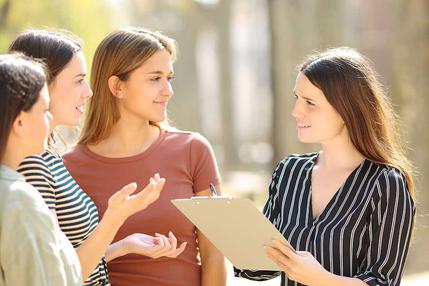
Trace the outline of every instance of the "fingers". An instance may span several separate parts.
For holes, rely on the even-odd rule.
[[[285,265],[289,265],[289,260],[287,256],[286,256],[280,251],[276,248],[269,246],[264,246],[265,250],[268,257],[275,262],[280,266]]]
[[[176,254],[174,257],[176,257],[180,255],[185,249],[187,245],[187,242],[182,242],[184,243],[181,243],[180,247],[177,249]]]
[[[283,243],[278,240],[272,240],[272,246],[278,249],[283,253],[289,257],[294,257],[292,256],[296,255],[295,251],[290,248],[290,247]]]
[[[177,248],[177,239],[172,232],[169,232],[168,237],[158,233],[155,234],[155,237],[160,238],[162,239],[164,244],[164,248],[160,250],[158,254],[156,255],[163,256],[173,258],[174,258],[181,254],[185,249],[187,245],[187,242],[185,242],[181,243],[179,248]]]
[[[120,201],[122,201],[128,196],[135,192],[137,188],[137,184],[134,182],[124,186],[121,190],[118,191],[109,198],[109,200]]]
[[[177,247],[177,240],[173,233],[170,231],[168,235],[169,237],[169,239],[171,243],[171,249],[174,249],[174,251]]]
[[[118,193],[125,197],[135,192],[137,188],[137,184],[134,182],[124,186]]]
[[[167,251],[170,250],[171,250],[171,243],[169,239],[164,235],[157,233],[156,232],[155,236],[158,237],[162,239],[164,244],[164,249],[165,247]]]
[[[150,184],[143,189],[138,195],[138,196],[141,201],[143,207],[146,207],[158,199],[161,191],[163,189],[165,182],[165,178],[160,178],[158,174],[156,174],[155,177],[150,179]]]

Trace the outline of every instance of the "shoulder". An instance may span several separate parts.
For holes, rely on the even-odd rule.
[[[31,185],[23,181],[15,181],[8,186],[7,193],[7,204],[9,209],[20,210],[25,209],[25,212],[28,212],[30,210],[36,210],[49,211],[41,196],[39,192]]]
[[[298,154],[293,154],[288,156],[283,159],[277,164],[276,171],[280,171],[285,169],[294,170],[299,170],[314,163],[315,159],[316,159],[318,155],[317,151],[312,153]]]
[[[52,165],[52,161],[55,159],[49,152],[45,152],[39,155],[33,155],[25,158],[20,164],[18,168],[18,172],[26,176],[31,173],[43,173],[47,174],[50,173],[50,166]]]
[[[376,189],[376,196],[378,199],[390,201],[393,200],[397,201],[400,200],[404,200],[409,201],[414,206],[414,202],[408,190],[406,180],[404,176],[401,171],[394,167],[386,165],[373,163],[379,167],[379,171],[375,185]]]
[[[80,161],[84,161],[87,155],[86,150],[86,146],[84,145],[78,144],[74,146],[69,150],[68,150],[63,154],[62,158],[65,164],[66,164],[69,162]]]
[[[165,136],[165,141],[177,144],[183,144],[191,146],[204,146],[209,147],[210,145],[209,141],[203,136],[200,134],[196,132],[177,130],[179,129],[169,129],[164,131],[166,135]]]

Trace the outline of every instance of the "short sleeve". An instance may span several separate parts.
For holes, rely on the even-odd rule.
[[[355,276],[369,285],[399,285],[402,273],[407,255],[414,221],[415,211],[414,203],[407,189],[405,181],[403,177],[397,169],[390,168],[388,172],[381,174],[375,186],[375,194],[372,204],[374,207],[369,224],[369,244],[364,262],[361,266],[362,272]]]
[[[193,189],[195,193],[208,189],[210,184],[218,185],[221,181],[219,170],[217,164],[213,150],[209,142],[204,137],[197,133],[194,133],[191,141],[190,152],[190,164],[193,181]]]
[[[81,271],[79,261],[73,247],[59,230],[54,219],[43,201],[38,195],[36,190],[19,190],[19,197],[10,200],[6,209],[7,218],[3,218],[1,228],[1,258],[2,272],[7,285],[21,286],[28,285],[81,285]],[[35,191],[34,195],[29,195],[29,191]]]
[[[277,227],[278,227],[277,223],[277,219],[279,216],[281,210],[279,206],[279,194],[278,190],[279,184],[279,177],[284,171],[285,166],[284,161],[281,161],[276,167],[274,172],[273,172],[269,186],[269,196],[267,200],[263,209],[264,215]]]
[[[282,173],[283,168],[285,167],[282,160],[276,167],[271,179],[269,186],[269,195],[263,210],[264,215],[277,227],[276,222],[280,211],[278,208],[278,186],[279,174]],[[239,269],[234,267],[234,276],[238,277],[242,277],[250,280],[261,281],[272,279],[280,275],[282,273],[278,271],[250,270]]]
[[[55,210],[56,206],[55,191],[55,182],[51,173],[46,163],[40,155],[36,155],[28,157],[23,161],[19,164],[18,172],[22,174],[25,178],[26,182],[30,184],[37,189],[42,196],[45,202],[50,210]]]

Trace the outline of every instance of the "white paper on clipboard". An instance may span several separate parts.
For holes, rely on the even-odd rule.
[[[177,199],[171,201],[232,263],[236,267],[242,269],[267,270],[272,270],[276,271],[281,269],[274,262],[267,257],[263,247],[265,245],[270,245],[272,240],[276,239],[283,242],[291,248],[290,244],[268,219],[255,207],[249,199],[222,197],[194,197],[190,199]]]

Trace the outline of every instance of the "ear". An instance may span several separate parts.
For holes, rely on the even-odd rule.
[[[25,126],[26,120],[24,112],[21,111],[13,123],[11,132],[12,132],[19,136],[19,137],[24,136],[25,132]]]
[[[114,76],[110,76],[108,80],[108,86],[111,93],[117,98],[122,98],[123,96],[123,85],[121,80],[117,76],[113,75]]]

